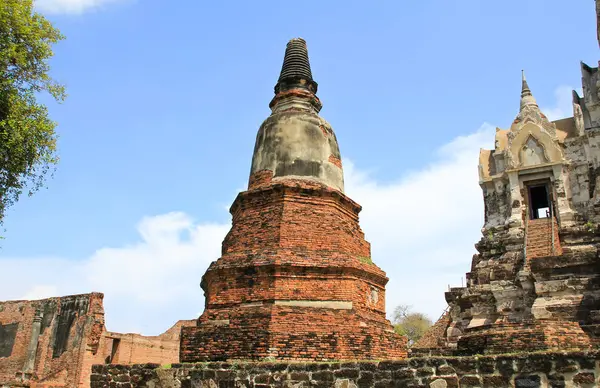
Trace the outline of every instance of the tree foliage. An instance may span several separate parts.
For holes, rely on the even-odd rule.
[[[411,345],[420,339],[428,329],[432,326],[432,322],[425,314],[411,311],[411,307],[406,305],[399,305],[394,310],[392,320],[395,330],[398,334],[407,336],[409,345]]]
[[[33,0],[0,0],[0,223],[2,223],[6,209],[17,201],[24,190],[30,195],[42,187],[48,174],[57,163],[55,123],[49,118],[46,106],[38,102],[39,95],[46,92],[59,103],[65,99],[65,88],[52,79],[49,74],[50,67],[48,61],[53,56],[52,45],[65,38],[49,21],[33,10]]]

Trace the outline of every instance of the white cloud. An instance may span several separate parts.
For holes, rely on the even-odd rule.
[[[572,91],[575,88],[565,85],[561,85],[554,90],[554,95],[556,102],[554,107],[539,107],[542,111],[551,121],[569,117],[573,116],[572,99]],[[581,91],[579,90],[579,95],[582,95]]]
[[[58,13],[75,14],[79,14],[89,10],[99,8],[110,3],[113,3],[124,0],[35,0],[35,7],[39,10],[43,12],[58,14]]]
[[[438,150],[433,162],[420,170],[404,173],[403,177],[392,183],[380,184],[366,174],[356,170],[352,162],[344,161],[346,176],[346,193],[363,206],[361,225],[372,246],[372,257],[375,263],[385,270],[390,280],[387,287],[387,309],[390,313],[397,304],[410,304],[417,311],[424,312],[435,320],[446,306],[444,295],[448,284],[455,286],[460,285],[463,275],[469,271],[472,256],[475,252],[473,245],[479,240],[483,219],[483,204],[481,190],[478,184],[477,164],[479,148],[489,148],[493,143],[495,128],[485,123],[480,129],[470,135],[458,137]],[[397,172],[403,171],[400,165]]]
[[[165,330],[177,320],[197,318],[203,303],[203,295],[199,285],[201,277],[209,264],[220,256],[220,245],[230,225],[216,224],[198,224],[185,214],[180,211],[152,217],[146,217],[136,226],[141,238],[136,244],[117,248],[100,248],[88,259],[73,261],[53,258],[19,259],[0,258],[5,273],[27,273],[27,277],[13,276],[3,280],[0,284],[1,299],[32,299],[97,291],[105,294],[104,303],[108,330],[127,332],[141,332],[145,334],[157,334]]]
[[[56,296],[58,295],[58,290],[56,286],[52,285],[36,285],[30,289],[19,299],[26,300],[34,300],[43,299]]]

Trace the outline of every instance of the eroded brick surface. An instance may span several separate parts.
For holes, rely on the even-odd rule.
[[[461,337],[458,342],[458,353],[467,355],[472,354],[491,354],[504,352],[508,349],[517,349],[521,351],[537,351],[549,349],[589,349],[591,345],[590,340],[578,323],[565,321],[531,321],[533,322],[503,323],[486,326],[471,330]]]
[[[359,206],[342,193],[319,184],[300,180],[280,180],[267,187],[251,189],[240,194],[232,206],[233,224],[223,243],[223,256],[209,267],[201,282],[206,298],[206,309],[198,321],[198,327],[183,328],[181,344],[181,361],[278,358],[319,360],[406,357],[406,339],[395,334],[385,316],[385,285],[388,280],[384,272],[370,261],[370,246],[358,224]]]

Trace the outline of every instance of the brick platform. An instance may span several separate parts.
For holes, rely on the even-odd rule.
[[[338,191],[312,182],[288,180],[272,185],[240,193],[232,206],[233,226],[223,242],[223,256],[209,267],[201,282],[206,294],[206,309],[198,321],[198,327],[183,327],[180,358],[182,362],[234,359],[261,359],[265,358],[326,360],[333,359],[402,358],[406,356],[406,339],[394,333],[391,324],[385,319],[385,285],[389,279],[370,259],[370,248],[358,224],[360,206]]]

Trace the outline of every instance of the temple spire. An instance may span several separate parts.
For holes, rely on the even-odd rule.
[[[511,130],[518,130],[520,127],[519,123],[523,124],[528,122],[532,122],[544,128],[550,135],[554,137],[556,133],[556,126],[548,120],[548,119],[540,109],[533,95],[525,77],[524,71],[522,71],[522,86],[519,112],[513,123]]]
[[[535,105],[537,108],[537,103],[528,85],[525,75],[524,70],[522,70],[522,86],[520,106],[520,110],[522,111],[524,107],[531,105]]]
[[[522,96],[527,95],[531,95],[531,91],[527,83],[527,81],[525,75],[524,70],[522,70]]]
[[[307,45],[305,40],[301,38],[295,38],[290,40],[287,44],[283,63],[279,79],[275,87],[275,93],[292,89],[304,89],[313,93],[317,93],[317,83],[313,80],[308,55]]]

